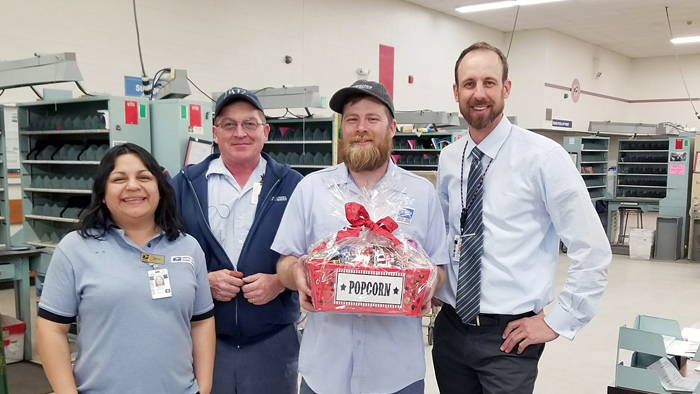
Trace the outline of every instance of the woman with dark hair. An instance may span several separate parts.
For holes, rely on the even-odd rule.
[[[102,394],[145,393],[210,394],[215,348],[215,334],[212,299],[209,288],[204,253],[195,239],[185,234],[177,215],[173,190],[154,158],[144,148],[128,143],[111,148],[98,166],[91,202],[81,219],[79,230],[68,234],[57,246],[50,264],[38,309],[38,347],[46,375],[56,393],[98,393]],[[66,333],[76,317],[80,323],[77,341],[79,353],[72,370]]]

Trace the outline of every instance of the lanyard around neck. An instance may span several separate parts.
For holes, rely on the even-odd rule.
[[[468,144],[466,143],[464,148],[462,156],[461,166],[460,187],[460,202],[464,204],[462,209],[467,212],[471,207],[476,197],[476,193],[473,194],[469,202],[466,201],[464,195],[464,165],[466,157],[466,151]],[[490,166],[493,162],[493,158],[487,166],[483,173],[482,173],[476,190],[483,187],[484,179]]]

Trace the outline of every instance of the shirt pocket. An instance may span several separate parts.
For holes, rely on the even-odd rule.
[[[332,220],[325,220],[314,223],[311,227],[310,242],[311,240],[310,246],[314,243],[320,241],[320,240],[334,235],[345,227],[350,225],[346,222],[344,223],[336,218]]]
[[[195,287],[197,283],[195,270],[193,265],[183,262],[173,263],[169,261],[164,268],[168,269],[168,273],[173,296],[181,299],[190,300],[194,300]]]

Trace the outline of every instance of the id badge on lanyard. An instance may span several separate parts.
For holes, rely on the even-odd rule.
[[[460,261],[462,244],[468,239],[476,235],[475,233],[471,233],[469,234],[459,234],[455,235],[454,242],[453,260],[458,262]]]
[[[153,270],[149,270],[148,274],[152,299],[157,299],[171,297],[172,295],[172,291],[170,283],[170,280],[167,269],[155,269]]]

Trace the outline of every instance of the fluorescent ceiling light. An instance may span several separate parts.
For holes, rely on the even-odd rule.
[[[516,2],[511,0],[512,1],[505,1],[488,3],[459,7],[455,9],[458,12],[463,13],[467,13],[483,11],[498,9],[507,8],[514,6]]]
[[[700,43],[700,36],[692,36],[688,37],[680,37],[672,39],[670,41],[675,44],[696,43]]]
[[[516,6],[525,5],[530,5],[547,3],[563,1],[567,0],[510,0],[508,1],[504,1],[485,3],[466,6],[459,7],[455,9],[457,12],[464,13],[469,13],[476,12],[499,9],[508,8]]]
[[[563,1],[567,1],[565,0],[517,0],[515,1],[516,5],[530,5],[547,3]]]

